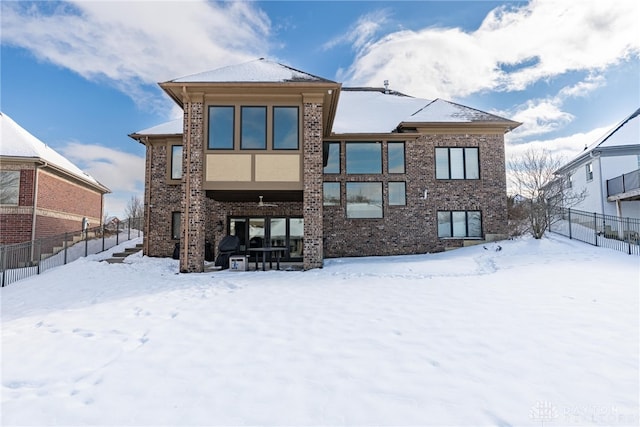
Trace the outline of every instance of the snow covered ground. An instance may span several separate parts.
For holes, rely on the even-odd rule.
[[[323,269],[304,272],[267,271],[178,274],[177,261],[132,255],[121,265],[97,262],[110,253],[91,256],[1,289],[2,331],[1,425],[497,425],[504,426],[639,425],[639,258],[553,236],[542,240],[524,239],[493,244],[431,255],[327,260]]]

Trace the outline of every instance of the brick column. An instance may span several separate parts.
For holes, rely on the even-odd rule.
[[[185,100],[184,109],[183,156],[182,196],[181,211],[181,229],[180,272],[204,272],[205,231],[206,209],[203,185],[204,156],[203,139],[204,120],[203,115],[203,101]]]
[[[304,184],[303,207],[304,229],[304,250],[303,265],[305,270],[322,267],[323,263],[323,146],[322,136],[323,132],[322,126],[323,106],[321,102],[310,102],[304,101],[304,115],[303,134],[304,144],[303,148],[304,154]]]

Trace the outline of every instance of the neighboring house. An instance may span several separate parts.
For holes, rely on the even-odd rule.
[[[1,139],[0,144],[0,244],[19,243],[63,233],[81,230],[84,217],[89,221],[89,226],[100,226],[103,210],[103,196],[109,189],[81,170],[68,160],[21,127],[5,114],[0,112]]]
[[[146,167],[144,253],[151,256],[171,257],[176,243],[180,243],[180,271],[203,272],[206,241],[217,245],[226,234],[239,236],[243,253],[253,246],[286,246],[286,259],[302,261],[305,269],[322,267],[324,257],[391,255],[434,252],[507,236],[507,215],[504,134],[521,124],[513,121],[444,100],[417,99],[385,88],[343,88],[341,84],[263,59],[168,81],[159,85],[184,110],[183,118],[129,135],[146,146]]]
[[[586,198],[580,203],[571,207],[579,210],[607,215],[632,218],[640,218],[640,109],[638,109],[578,155],[555,173],[563,178],[564,183],[578,193],[586,189]]]

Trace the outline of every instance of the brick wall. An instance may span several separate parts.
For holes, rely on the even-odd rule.
[[[102,206],[101,204],[102,196],[98,191],[89,189],[76,183],[71,182],[66,179],[41,170],[39,170],[38,183],[38,192],[37,203],[39,208],[62,212],[90,218],[93,224],[96,225],[100,224],[102,213]]]
[[[203,102],[190,102],[184,104],[184,129],[183,168],[182,191],[183,196],[181,205],[182,217],[182,231],[180,261],[180,272],[202,272],[204,268],[204,256],[206,212],[205,193],[203,188],[204,170],[204,139],[203,135],[204,129]]]
[[[36,169],[33,163],[24,164],[3,165],[3,170],[20,170],[20,187],[18,207],[3,206],[0,215],[0,226],[1,232],[0,243],[4,244],[24,242],[32,239],[34,191],[35,187],[35,173],[38,172],[37,185],[37,197],[35,239],[78,230],[82,229],[82,217],[89,217],[92,226],[101,224],[102,208],[102,193],[70,181],[67,178],[41,168]]]
[[[347,175],[325,175],[323,180],[341,182],[341,206],[324,206],[324,245],[326,257],[389,255],[434,252],[463,245],[464,241],[460,239],[437,239],[437,210],[478,210],[482,212],[483,232],[486,237],[503,237],[506,233],[506,191],[503,135],[423,135],[419,139],[405,142],[405,174]],[[435,147],[457,147],[479,147],[481,180],[435,180]],[[383,182],[383,219],[346,219],[346,190],[345,182]],[[391,181],[406,181],[406,206],[388,206],[387,184]],[[341,153],[341,164],[345,166],[344,147],[342,142]],[[383,163],[386,167],[386,142],[383,146]],[[422,198],[427,189],[427,200]]]
[[[303,206],[304,228],[304,269],[319,268],[323,263],[323,178],[323,137],[322,123],[323,105],[318,103],[304,103],[303,143],[304,169],[304,197]]]
[[[147,180],[145,187],[145,218],[146,222],[144,236],[145,255],[159,257],[168,257],[172,256],[175,244],[180,240],[171,240],[171,234],[172,212],[181,210],[181,204],[182,198],[181,185],[171,185],[167,183],[167,173],[168,149],[165,139],[147,144],[146,158]],[[181,139],[176,142],[181,143]]]

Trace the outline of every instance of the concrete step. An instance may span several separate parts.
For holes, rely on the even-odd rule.
[[[119,263],[123,263],[124,259],[124,257],[112,257],[114,258],[109,258],[105,260],[103,260],[110,264]]]

